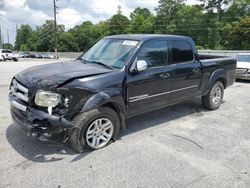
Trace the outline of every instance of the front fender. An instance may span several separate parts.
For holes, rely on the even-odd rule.
[[[113,89],[111,90],[100,92],[96,94],[89,98],[82,108],[81,113],[84,112],[86,112],[100,107],[106,104],[110,104],[116,109],[114,109],[117,113],[119,117],[121,123],[121,127],[124,131],[126,129],[125,127],[125,123],[126,109],[124,101],[120,90],[116,89]]]
[[[112,90],[108,90],[100,92],[94,95],[88,99],[84,105],[81,110],[81,112],[86,112],[97,108],[106,104],[107,104],[111,103],[115,108],[115,109],[118,113],[122,113],[124,116],[126,112],[126,110],[123,98],[122,99],[121,91],[117,89],[110,89]]]

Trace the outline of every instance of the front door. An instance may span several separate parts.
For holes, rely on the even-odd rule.
[[[147,69],[134,75],[128,75],[127,82],[127,96],[129,116],[153,110],[168,104],[170,99],[171,89],[171,83],[169,77],[173,69],[173,68],[168,65],[168,51],[167,42],[164,40],[155,40],[146,42],[142,47],[135,61],[139,60],[143,60],[147,62]]]

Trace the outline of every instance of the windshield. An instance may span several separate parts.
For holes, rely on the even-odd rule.
[[[125,64],[125,62],[126,62],[138,43],[138,41],[129,40],[115,39],[102,39],[91,48],[87,53],[80,57],[80,59],[91,63],[99,62],[106,65],[110,67],[117,68],[121,69]]]
[[[237,55],[237,61],[243,62],[247,62],[250,63],[250,55]]]

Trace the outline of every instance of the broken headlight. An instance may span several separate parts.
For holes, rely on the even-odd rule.
[[[35,104],[42,107],[54,107],[58,105],[61,101],[61,95],[59,94],[47,91],[43,91],[41,90],[37,92],[35,96]]]

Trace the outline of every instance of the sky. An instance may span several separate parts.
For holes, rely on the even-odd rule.
[[[130,13],[137,7],[148,8],[154,13],[154,9],[158,4],[158,0],[58,0],[57,3],[58,8],[57,12],[60,13],[57,15],[58,23],[65,25],[66,29],[72,28],[76,25],[88,20],[92,21],[94,23],[98,23],[99,21],[108,19],[117,12],[118,5],[122,7],[122,12],[124,15],[129,17]],[[5,42],[7,42],[7,30],[9,31],[9,35],[10,43],[14,44],[16,32],[16,25],[19,26],[22,24],[28,24],[34,28],[37,26],[41,25],[48,19],[53,19],[53,0],[5,0],[5,4],[4,9],[0,9],[0,24],[3,35]],[[187,0],[187,4],[194,4],[196,0]]]

